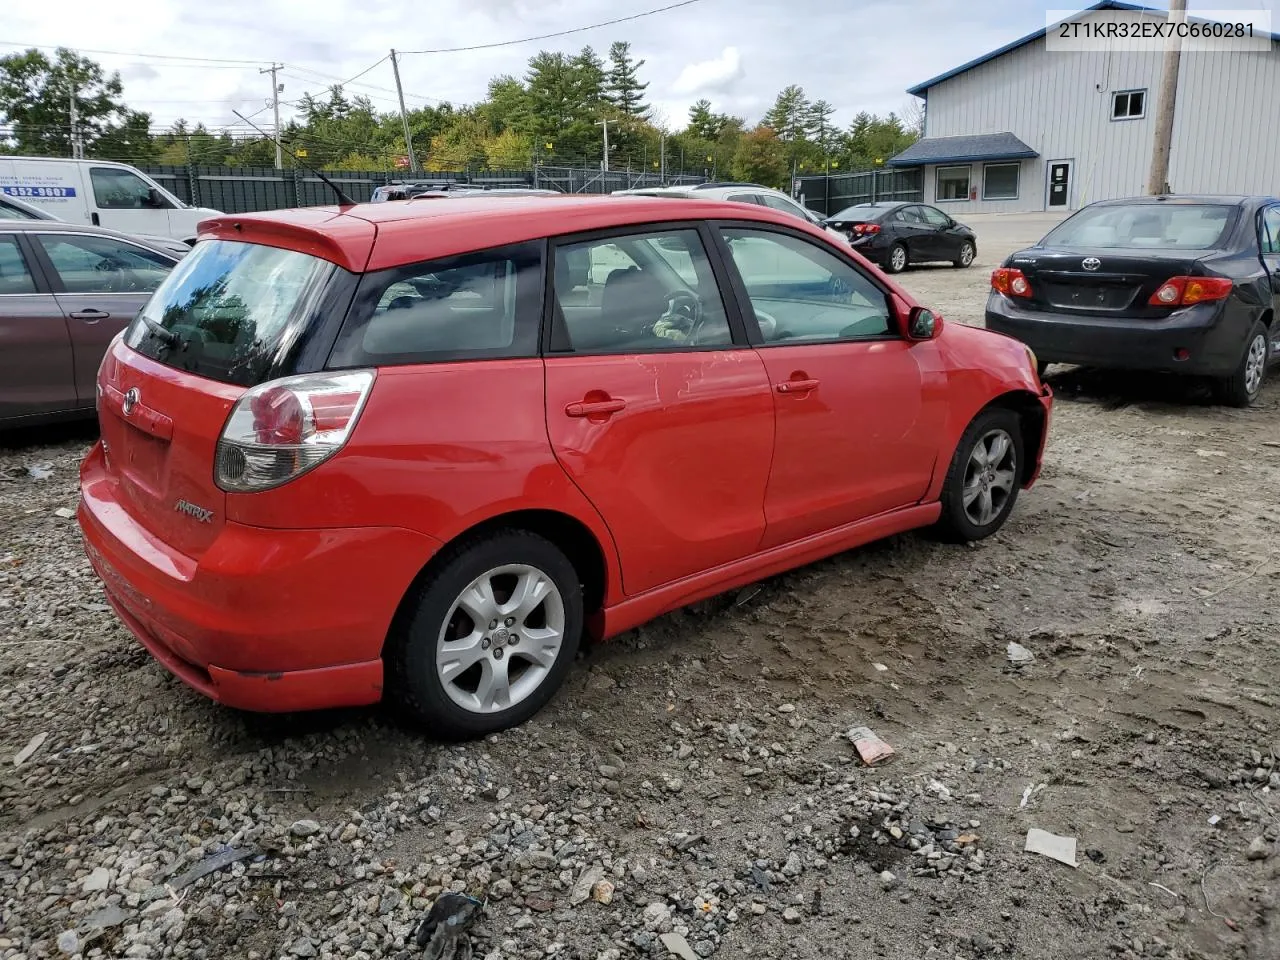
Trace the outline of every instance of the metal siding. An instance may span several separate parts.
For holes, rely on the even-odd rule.
[[[1018,201],[945,202],[939,205],[955,215],[977,212],[1015,212],[1045,209],[1046,164],[1053,160],[1073,159],[1072,209],[1093,200],[1143,194],[1149,171],[1163,53],[1158,51],[1049,53],[1042,38],[940,83],[928,91],[929,136],[945,137],[1010,131],[1041,154],[1037,160],[1025,161]],[[1175,192],[1280,192],[1280,138],[1274,133],[1280,126],[1280,43],[1271,52],[1183,53],[1170,178]],[[1128,89],[1147,89],[1146,115],[1139,120],[1111,121],[1112,92]],[[1089,15],[1092,20],[1165,19],[1160,15],[1103,10]],[[930,201],[934,192],[934,170],[926,170],[925,197]]]

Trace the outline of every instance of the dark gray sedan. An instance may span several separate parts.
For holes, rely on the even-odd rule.
[[[49,220],[0,219],[0,428],[94,415],[97,372],[109,341],[126,326],[179,261],[179,257],[139,239],[104,229]]]

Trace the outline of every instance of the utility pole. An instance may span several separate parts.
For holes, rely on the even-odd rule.
[[[660,132],[660,183],[665,186],[666,182],[665,144],[665,130]]]
[[[71,154],[73,159],[83,159],[83,146],[79,133],[79,122],[77,104],[77,90],[73,82],[71,89],[69,101],[70,139]]]
[[[410,172],[415,175],[418,173],[418,166],[413,146],[411,133],[398,66],[397,54],[395,50],[391,48],[390,55],[401,113],[405,140],[409,163]]]
[[[599,125],[603,125],[603,149],[602,172],[609,172],[609,157],[608,118],[595,122]]]
[[[280,141],[279,94],[283,86],[277,82],[277,73],[283,66],[274,62],[270,68],[260,69],[260,74],[271,74],[272,92],[271,103],[273,110],[273,138],[275,142],[275,167],[278,171],[283,168],[283,159]]]
[[[1186,0],[1171,0],[1168,21],[1173,28],[1165,49],[1151,164],[1147,193],[1152,196],[1169,192],[1168,176],[1180,64],[1181,40],[1177,26],[1186,20]]]

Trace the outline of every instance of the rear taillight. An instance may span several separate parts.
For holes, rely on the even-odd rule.
[[[874,223],[866,223],[864,224],[858,224],[853,227],[853,233],[856,235],[869,235],[881,233],[881,225]]]
[[[1026,298],[1031,296],[1031,285],[1020,269],[1013,268],[998,268],[992,272],[991,287],[998,292],[1007,296]]]
[[[1147,303],[1153,306],[1188,306],[1203,302],[1217,301],[1227,298],[1233,289],[1233,281],[1226,278],[1206,278],[1180,276],[1171,278],[1155,291]]]
[[[326,374],[310,374],[272,381],[244,393],[234,406],[217,444],[215,472],[216,485],[229,492],[256,492],[276,487],[300,476],[336,454],[348,440],[375,380],[372,370]]]

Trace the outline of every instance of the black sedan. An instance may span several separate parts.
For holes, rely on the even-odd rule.
[[[1258,396],[1268,365],[1280,355],[1280,233],[1280,199],[1234,196],[1162,196],[1096,202],[1078,211],[1047,234],[1038,244],[1013,254],[993,273],[986,311],[986,327],[1021,340],[1036,353],[1041,369],[1058,362],[1101,368],[1179,373],[1211,378],[1222,403],[1247,407]]]
[[[976,254],[976,236],[972,230],[935,207],[918,203],[888,202],[871,202],[848,207],[826,219],[825,224],[846,236],[855,249],[890,273],[899,273],[909,265],[931,262],[951,262],[957,267],[970,267]]]

